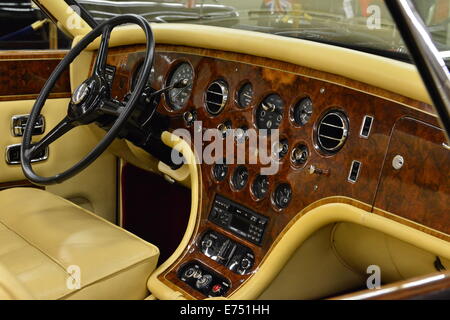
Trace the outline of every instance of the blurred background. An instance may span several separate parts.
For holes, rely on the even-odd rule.
[[[388,52],[406,52],[396,29],[395,25],[382,0],[135,0],[131,1],[121,0],[78,0],[75,4],[74,0],[66,0],[70,5],[78,4],[90,14],[97,23],[117,15],[125,13],[135,13],[146,17],[149,22],[170,23],[174,22],[203,24],[265,32],[284,36],[301,38],[357,48],[377,50]],[[0,0],[0,49],[59,49],[70,48],[71,37],[58,30],[53,22],[30,0]],[[413,0],[435,42],[440,51],[450,50],[450,0]]]

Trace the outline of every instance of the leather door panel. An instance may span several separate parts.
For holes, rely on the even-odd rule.
[[[8,165],[5,160],[7,146],[21,143],[21,137],[14,137],[11,131],[11,120],[13,116],[29,114],[36,98],[45,82],[58,63],[65,55],[64,51],[0,51],[0,188],[16,185],[22,185],[27,183],[21,169],[20,165]],[[106,152],[88,168],[75,177],[61,184],[46,187],[47,190],[77,203],[114,223],[116,216],[116,157]],[[50,145],[48,159],[33,165],[36,171],[42,175],[47,176],[55,174],[68,168],[87,154],[99,139],[93,134],[87,125],[73,130],[54,143]],[[45,134],[52,128],[65,116],[71,93],[69,71],[61,76],[47,102],[42,113],[45,119]],[[39,140],[43,135],[33,138]]]

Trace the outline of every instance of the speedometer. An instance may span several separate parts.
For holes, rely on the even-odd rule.
[[[283,117],[284,103],[280,96],[276,94],[271,94],[264,99],[258,107],[256,113],[256,124],[259,129],[265,129],[269,130],[278,129],[281,123]]]
[[[183,108],[186,104],[192,92],[193,86],[193,70],[190,64],[185,62],[176,67],[176,68],[172,73],[170,77],[168,82],[168,86],[176,86],[169,90],[167,96],[169,104],[173,110],[179,110]],[[186,81],[187,85],[179,87],[175,84],[181,83]]]

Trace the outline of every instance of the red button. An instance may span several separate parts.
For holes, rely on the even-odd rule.
[[[212,291],[215,293],[217,293],[221,291],[222,290],[222,286],[218,284],[217,284],[213,286]]]

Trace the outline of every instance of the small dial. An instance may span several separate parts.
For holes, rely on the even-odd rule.
[[[313,111],[313,105],[312,100],[308,97],[306,97],[299,101],[295,106],[293,112],[293,119],[296,124],[300,126],[302,126],[306,125],[309,121],[312,115]]]
[[[187,81],[187,85],[180,87],[170,89],[167,94],[169,105],[175,110],[179,110],[183,108],[186,104],[192,92],[193,86],[193,69],[189,63],[183,63],[178,65],[171,75],[167,86],[172,86],[183,81]]]
[[[291,200],[292,196],[292,190],[290,186],[291,185],[284,183],[286,184],[282,184],[278,185],[273,195],[273,200],[277,208],[282,209],[283,209],[287,208]]]
[[[212,173],[215,180],[219,182],[223,181],[226,177],[228,172],[228,166],[225,162],[225,160],[223,160],[222,163],[217,163],[213,166]]]
[[[280,96],[276,94],[271,94],[264,99],[261,103],[257,109],[256,114],[256,122],[258,129],[265,129],[269,130],[278,129],[283,117],[284,103]]]
[[[273,153],[274,157],[278,160],[282,159],[288,152],[289,148],[289,144],[287,139],[283,139],[279,141],[274,143],[273,148]]]
[[[255,197],[259,200],[263,199],[267,195],[269,187],[269,180],[267,176],[265,175],[258,175],[254,181],[252,185],[252,191]]]
[[[250,106],[253,100],[254,94],[253,87],[251,83],[245,83],[241,88],[238,93],[238,103],[239,107],[244,108]]]
[[[244,188],[248,181],[249,176],[248,169],[244,166],[238,166],[235,170],[232,177],[232,183],[234,188],[239,191],[240,190]]]
[[[301,145],[297,145],[292,151],[291,156],[291,160],[295,166],[301,166],[303,165],[307,162],[309,155],[309,151],[307,146],[302,144]]]

